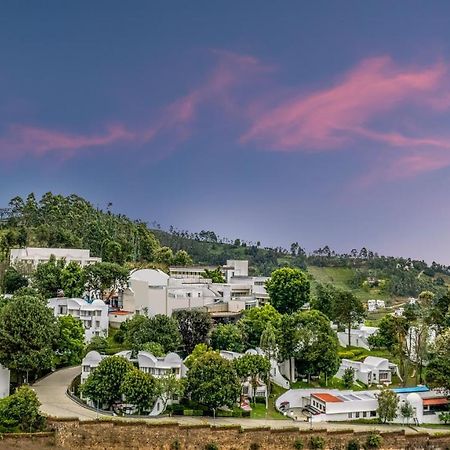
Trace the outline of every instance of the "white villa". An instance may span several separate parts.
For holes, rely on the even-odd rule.
[[[378,331],[378,327],[369,327],[364,325],[357,329],[350,329],[350,345],[353,347],[358,347],[363,348],[369,350],[370,348],[368,341],[369,337],[374,334]],[[338,330],[337,335],[338,339],[341,346],[346,347],[348,346],[348,329],[341,332]]]
[[[10,373],[9,369],[6,368],[1,365],[0,366],[0,399],[7,397],[10,393]]]
[[[128,286],[123,292],[121,305],[121,311],[112,311],[110,315],[111,326],[119,327],[121,323],[134,314],[146,314],[153,316],[157,314],[172,315],[173,311],[181,309],[204,308],[213,315],[221,316],[228,314],[233,317],[244,309],[266,303],[268,296],[263,285],[268,278],[248,276],[248,261],[239,261],[229,260],[221,269],[227,281],[226,283],[212,283],[212,280],[202,277],[206,269],[215,269],[206,267],[170,267],[170,276],[160,270],[150,269],[135,270],[130,275]]]
[[[188,370],[180,356],[175,353],[169,353],[163,357],[156,357],[151,353],[143,351],[138,352],[137,359],[132,359],[132,351],[122,351],[113,356],[121,356],[136,364],[139,369],[146,373],[148,373],[157,378],[160,378],[170,374],[174,374],[176,378],[184,378]],[[108,358],[108,355],[103,355],[96,351],[90,351],[82,360],[81,384],[83,384],[89,376],[92,371],[98,366],[103,359]],[[163,412],[164,404],[170,404],[179,400],[175,398],[171,398],[166,402],[160,396],[156,401],[150,413],[151,416],[157,416]]]
[[[342,359],[341,364],[337,373],[335,376],[341,379],[346,369],[350,368],[354,369],[354,380],[363,383],[368,386],[375,384],[379,385],[383,384],[387,385],[391,383],[393,374],[398,374],[398,367],[387,359],[377,357],[369,356],[364,359],[363,362],[354,361],[346,359]]]
[[[108,315],[108,306],[101,300],[95,300],[91,303],[83,299],[59,297],[55,298],[49,299],[47,303],[48,307],[52,309],[55,317],[70,315],[82,321],[85,332],[85,341],[88,342],[95,336],[108,336],[108,326],[109,322]]]
[[[363,391],[341,391],[334,389],[296,389],[288,391],[279,397],[276,401],[276,406],[280,411],[296,420],[310,420],[314,422],[341,421],[376,418],[378,405],[377,393],[381,392],[377,390]],[[425,386],[393,389],[399,398],[399,404],[396,418],[393,422],[400,423],[408,422],[410,418],[406,419],[401,415],[400,410],[402,403],[407,402],[413,407],[413,416],[410,421],[417,424],[428,423],[439,424],[439,412],[448,407],[449,401],[447,396],[437,391],[431,391]]]
[[[367,308],[369,312],[372,312],[378,310],[376,309],[381,309],[385,308],[385,301],[383,300],[379,300],[371,299],[367,301]]]
[[[79,264],[83,267],[97,262],[101,262],[101,258],[91,257],[90,254],[90,250],[84,249],[73,249],[51,248],[42,248],[26,247],[28,248],[11,249],[10,256],[10,263],[14,266],[21,263],[23,264],[30,265],[33,269],[37,267],[38,264],[48,262],[53,254],[57,260],[63,259],[68,263],[73,261]]]

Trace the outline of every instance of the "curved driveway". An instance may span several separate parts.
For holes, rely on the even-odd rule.
[[[45,415],[57,418],[71,418],[83,420],[93,420],[99,416],[106,417],[111,417],[111,416],[99,414],[95,411],[85,408],[74,401],[66,394],[67,388],[75,377],[81,373],[81,366],[78,366],[59,370],[36,382],[33,387],[41,403],[41,410]],[[247,428],[266,426],[273,428],[297,427],[303,429],[309,428],[309,424],[302,422],[292,422],[291,420],[218,418],[215,421],[211,418],[199,417],[187,417],[179,416],[175,418],[166,417],[160,418],[152,418],[146,419],[152,422],[176,422],[182,424],[197,424],[201,423],[206,424],[226,425],[235,424]],[[352,428],[358,431],[374,430],[374,425],[361,425],[344,423],[342,424],[332,423],[315,424],[313,428],[333,430],[346,429]],[[406,433],[415,433],[416,431],[408,427],[385,425],[379,425],[375,427],[381,431],[392,431],[406,429]],[[447,429],[429,429],[421,428],[420,431],[424,431],[432,433],[446,431],[450,431]]]

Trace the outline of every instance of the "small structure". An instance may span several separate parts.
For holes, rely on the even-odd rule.
[[[0,365],[0,399],[4,398],[10,395],[10,373],[9,369],[5,368],[4,366]]]
[[[367,301],[367,308],[369,312],[373,312],[377,310],[377,309],[381,309],[385,308],[385,301],[383,300],[379,300],[371,299]]]
[[[374,334],[378,331],[378,327],[369,327],[364,325],[357,329],[350,329],[350,345],[353,347],[358,347],[363,348],[369,350],[370,348],[368,340],[369,337]],[[344,347],[348,347],[348,329],[341,332],[336,332],[339,340],[339,344]]]
[[[351,368],[354,370],[354,380],[361,382],[368,386],[375,384],[384,384],[389,385],[392,381],[392,374],[398,374],[398,367],[387,359],[378,357],[369,356],[364,359],[363,362],[354,361],[347,359],[342,359],[341,364],[337,373],[335,376],[341,379],[346,369]]]
[[[53,310],[55,317],[70,315],[82,321],[85,332],[85,341],[88,342],[95,336],[101,336],[103,337],[108,335],[108,306],[101,300],[95,300],[91,303],[83,299],[75,298],[57,297],[57,298],[48,299],[47,306]]]

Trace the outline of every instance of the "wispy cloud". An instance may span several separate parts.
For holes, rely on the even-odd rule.
[[[51,153],[57,153],[65,157],[75,156],[79,150],[96,148],[109,147],[125,142],[133,142],[137,145],[149,142],[160,136],[167,135],[176,142],[183,141],[191,135],[195,121],[202,106],[210,103],[219,105],[221,108],[228,109],[231,103],[231,89],[247,80],[266,68],[254,57],[223,51],[213,50],[216,60],[216,64],[204,81],[185,95],[162,108],[148,126],[136,129],[120,122],[106,127],[104,131],[93,134],[75,133],[33,125],[13,124],[7,127],[5,134],[0,137],[0,158],[7,159],[16,159],[28,154],[39,157]]]

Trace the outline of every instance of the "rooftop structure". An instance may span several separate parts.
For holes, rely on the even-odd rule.
[[[52,255],[58,260],[64,259],[67,263],[73,261],[78,263],[83,267],[97,262],[101,262],[101,258],[93,257],[90,256],[90,250],[84,249],[73,249],[51,248],[43,248],[25,247],[27,248],[11,249],[10,254],[10,259],[11,265],[24,264],[31,265],[34,269],[39,264],[48,262]]]

